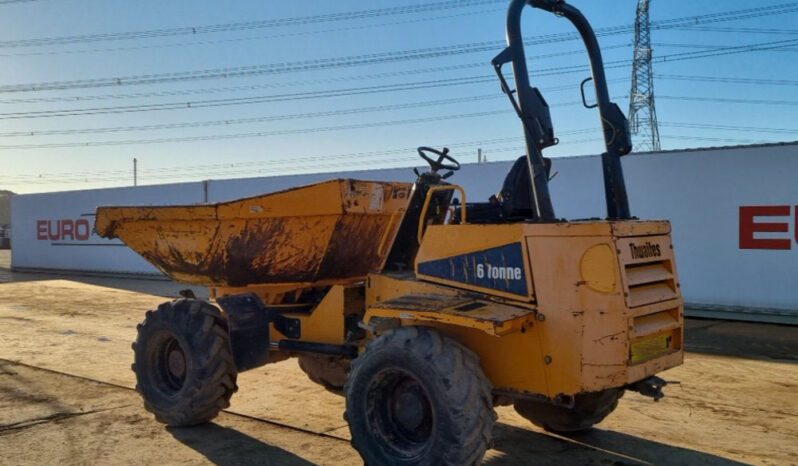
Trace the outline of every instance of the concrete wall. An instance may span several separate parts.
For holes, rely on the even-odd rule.
[[[632,213],[643,219],[671,219],[683,292],[687,302],[728,307],[766,308],[798,318],[798,211],[798,184],[794,181],[798,168],[798,144],[786,144],[630,155],[623,159]],[[154,272],[153,268],[124,246],[64,246],[55,241],[38,239],[36,220],[78,219],[91,213],[98,204],[174,204],[207,201],[216,202],[341,177],[394,181],[412,181],[414,176],[410,168],[229,180],[214,180],[203,183],[18,196],[13,200],[13,234],[15,242],[12,259],[14,267],[134,272]],[[557,216],[570,219],[605,216],[605,210],[600,160],[598,156],[555,159],[553,170],[559,172],[550,186]],[[466,165],[450,180],[465,187],[470,201],[485,200],[499,189],[511,162]],[[741,219],[741,207],[756,206],[751,212],[758,215]],[[745,236],[754,241],[741,247],[741,220]],[[771,232],[753,231],[769,229],[756,223],[776,223]],[[94,236],[90,243],[108,243]],[[761,239],[775,239],[770,244]]]

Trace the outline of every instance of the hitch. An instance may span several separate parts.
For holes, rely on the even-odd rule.
[[[630,385],[627,388],[632,391],[636,391],[642,395],[650,397],[656,402],[665,396],[661,389],[668,384],[668,382],[656,376],[651,376],[651,377]]]

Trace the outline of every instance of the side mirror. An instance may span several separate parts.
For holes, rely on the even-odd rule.
[[[587,101],[585,91],[585,84],[593,80],[592,76],[585,79],[581,83],[580,87],[582,99],[583,106],[586,108],[591,109],[596,108],[599,104],[595,103],[591,105],[587,103]]]

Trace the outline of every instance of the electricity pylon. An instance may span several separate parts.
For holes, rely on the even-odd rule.
[[[649,8],[650,0],[638,0],[635,27],[635,45],[630,96],[630,103],[629,118],[635,152],[660,151],[660,142],[655,105],[650,28]]]

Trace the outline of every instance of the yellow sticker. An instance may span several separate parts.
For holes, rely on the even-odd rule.
[[[671,344],[673,340],[672,333],[668,332],[652,336],[633,343],[630,348],[630,362],[634,364],[646,361],[671,351]]]

